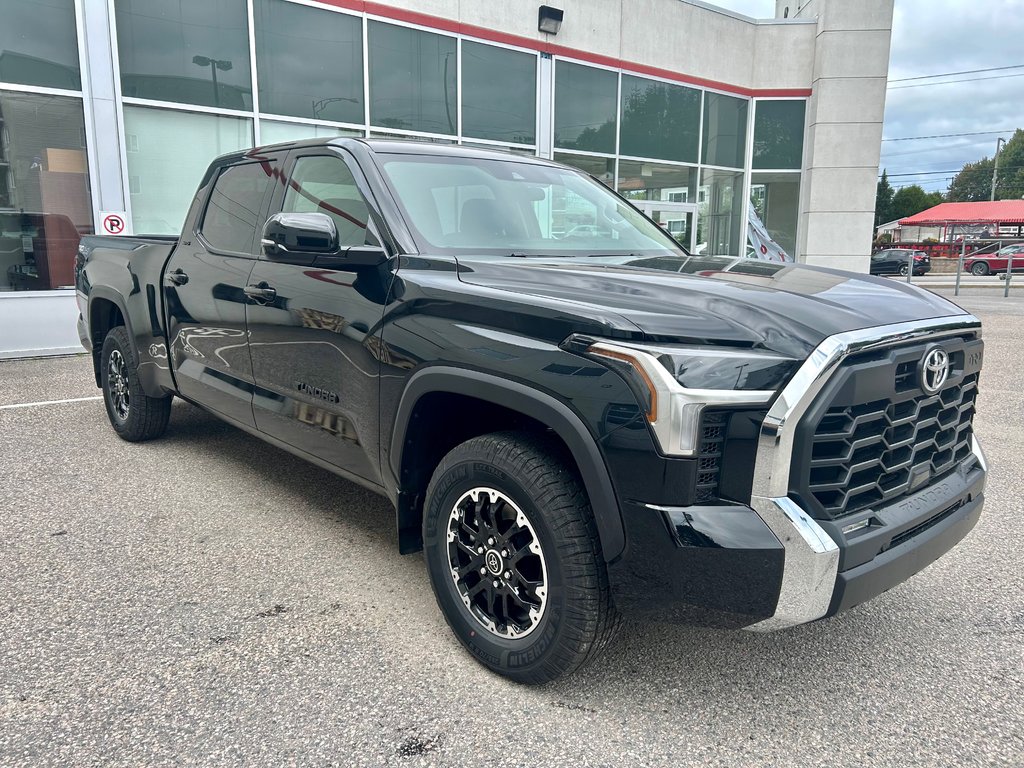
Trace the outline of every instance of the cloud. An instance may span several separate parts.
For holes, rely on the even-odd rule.
[[[1024,128],[1024,68],[906,82],[891,82],[908,77],[1024,64],[1024,52],[1019,45],[1024,33],[1024,0],[985,0],[979,3],[962,0],[895,0],[888,92],[883,136],[892,138]],[[892,177],[894,187],[920,182],[928,190],[945,190],[952,173],[927,173],[935,171],[956,171],[965,163],[993,155],[997,133],[982,135],[908,141],[885,141],[882,145],[882,166],[891,174],[922,174]],[[718,0],[714,4],[751,16],[764,18],[774,16],[774,0]],[[996,79],[976,79],[1001,75],[1021,75]],[[954,79],[965,82],[937,85]],[[916,85],[911,88],[896,88],[905,85]]]

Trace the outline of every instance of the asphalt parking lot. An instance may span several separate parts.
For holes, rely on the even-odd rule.
[[[772,636],[630,623],[608,654],[572,678],[541,688],[521,687],[486,672],[463,653],[435,606],[421,557],[397,555],[390,506],[383,500],[177,401],[166,438],[132,446],[113,435],[96,397],[86,356],[0,362],[0,749],[0,765],[430,765],[481,766],[628,765],[905,766],[1024,765],[1024,499],[1020,482],[1024,440],[1024,388],[1021,383],[1024,297],[1005,300],[989,291],[966,291],[960,301],[984,319],[987,357],[976,427],[992,464],[986,511],[966,542],[918,576],[874,601],[832,619]]]

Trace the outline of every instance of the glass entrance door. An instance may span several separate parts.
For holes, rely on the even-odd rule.
[[[678,242],[691,253],[695,252],[696,242],[697,205],[690,203],[680,203],[660,201],[640,200],[631,200],[631,202],[669,233]]]

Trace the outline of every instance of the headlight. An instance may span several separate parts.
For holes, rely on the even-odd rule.
[[[676,456],[694,456],[698,452],[701,412],[708,406],[758,406],[768,402],[796,368],[798,361],[784,356],[746,349],[741,350],[719,347],[693,347],[639,344],[605,341],[574,334],[562,346],[571,351],[600,359],[625,377],[640,400],[647,419],[664,454]]]

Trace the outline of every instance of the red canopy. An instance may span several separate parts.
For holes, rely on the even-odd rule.
[[[992,224],[1024,224],[1024,200],[1003,200],[991,202],[956,202],[942,203],[899,222],[901,226],[939,226],[950,223],[965,224],[994,223]]]

